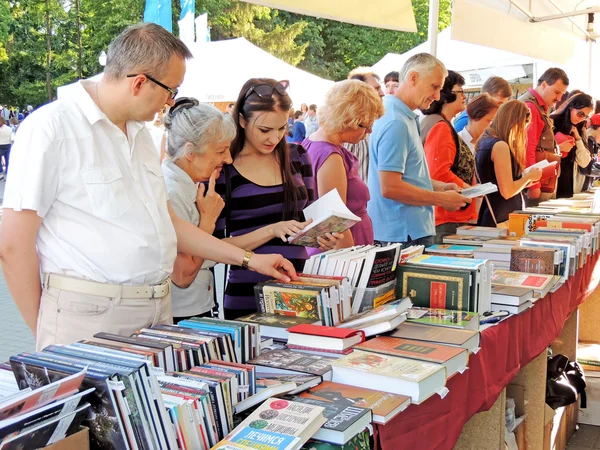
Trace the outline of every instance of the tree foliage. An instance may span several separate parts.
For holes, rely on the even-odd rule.
[[[196,14],[208,13],[212,40],[228,39],[242,36],[280,59],[321,76],[336,80],[345,78],[349,71],[359,65],[372,65],[389,52],[402,53],[427,39],[428,0],[412,0],[418,29],[418,33],[404,33],[359,26],[294,14],[235,0],[196,0]],[[98,58],[100,53],[106,50],[111,40],[128,25],[139,22],[143,19],[144,0],[78,0],[79,11],[74,6],[76,0],[48,0],[51,33],[50,76],[53,90],[76,79],[79,65],[84,78],[102,71]],[[0,99],[0,104],[23,106],[27,104],[38,105],[47,101],[46,84],[46,0],[0,0]],[[440,0],[439,28],[443,29],[450,24],[450,0]],[[179,0],[173,0],[173,32],[178,34]],[[80,59],[77,32],[77,12],[79,13],[82,50]]]

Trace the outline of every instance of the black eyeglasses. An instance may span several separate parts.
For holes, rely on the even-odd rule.
[[[576,113],[577,117],[582,118],[580,119],[584,119],[588,117],[588,115],[587,115],[582,111],[577,111]]]
[[[250,88],[246,93],[244,100],[248,98],[252,93],[256,93],[259,97],[263,99],[272,97],[275,90],[278,94],[282,96],[288,96],[287,90],[290,84],[288,80],[283,80],[278,82],[273,86],[269,84],[264,83],[255,85]]]
[[[148,79],[169,92],[170,96],[171,99],[175,99],[178,93],[178,89],[173,89],[169,87],[152,77],[146,74],[132,74],[125,76],[128,78],[132,78],[141,75],[145,76]]]

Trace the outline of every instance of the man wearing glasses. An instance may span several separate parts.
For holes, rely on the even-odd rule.
[[[177,251],[211,260],[242,266],[286,281],[296,273],[290,263],[279,255],[257,255],[218,240],[176,216],[169,205],[162,172],[150,135],[145,125],[165,104],[172,106],[185,73],[185,60],[193,56],[183,43],[158,25],[146,23],[127,28],[109,46],[104,76],[100,82],[81,80],[73,89],[70,96],[40,108],[23,125],[15,141],[11,163],[11,177],[6,186],[2,226],[0,230],[0,257],[9,289],[26,322],[35,334],[37,350],[53,343],[67,344],[105,331],[127,335],[142,327],[171,322],[171,274]]]

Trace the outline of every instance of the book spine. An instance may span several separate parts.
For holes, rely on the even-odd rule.
[[[266,312],[265,298],[262,289],[263,285],[264,284],[260,283],[256,285],[255,284],[254,288],[257,311],[261,313],[266,313],[267,311]]]

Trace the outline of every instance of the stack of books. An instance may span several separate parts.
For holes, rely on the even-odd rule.
[[[434,255],[421,255],[409,259],[406,265],[398,265],[397,272],[398,279],[397,286],[397,297],[410,296],[415,306],[483,313],[490,309],[491,301],[491,282],[492,264],[487,260],[447,257]]]
[[[483,245],[474,252],[474,257],[477,259],[486,259],[490,260],[495,268],[509,269],[510,267],[511,251],[514,246],[518,246],[519,244],[518,238],[514,237],[507,237],[509,236],[497,239],[492,239],[483,243]]]
[[[446,244],[438,244],[426,248],[424,253],[442,256],[474,258],[474,253],[480,248],[477,246],[460,245]]]
[[[406,320],[406,313],[413,304],[409,296],[401,299],[390,302],[375,308],[355,315],[345,322],[338,324],[338,327],[360,330],[364,333],[366,337],[384,333],[392,330]]]
[[[316,321],[312,319],[295,316],[291,316],[283,314],[262,313],[258,312],[239,318],[238,321],[247,322],[258,324],[261,338],[271,338],[280,341],[288,341],[288,329],[293,326],[305,324],[321,324],[320,320]]]
[[[545,297],[559,280],[558,276],[542,274],[535,274],[520,272],[496,269],[493,274],[492,281],[494,288],[505,287],[519,288],[523,289],[532,290],[534,295],[529,300],[534,300]],[[499,303],[505,305],[514,303],[514,301],[507,303]],[[523,294],[522,292],[517,295],[521,298]],[[513,292],[514,296],[518,292]],[[526,309],[524,306],[521,310]]]
[[[386,247],[382,247],[370,245],[353,247],[348,249],[334,250],[315,255],[307,260],[303,270],[305,274],[341,277],[348,279],[351,292],[351,313],[345,315],[343,319],[348,319],[352,315],[381,305],[395,299],[395,287],[396,283],[395,270],[400,258],[401,244],[394,244]]]
[[[174,448],[178,446],[173,423],[166,409],[154,372],[153,366],[146,356],[87,344],[79,343],[64,346],[52,345],[40,352],[31,354],[23,353],[11,357],[10,362],[18,384],[22,387],[38,387],[47,385],[55,381],[86,370],[81,386],[84,391],[94,388],[88,398],[91,412],[82,423],[90,429],[90,445],[94,448],[115,448],[124,449],[147,448]]]
[[[318,322],[327,325],[335,325],[351,315],[351,298],[352,292],[347,278],[335,276],[324,276],[305,274],[299,274],[298,280],[288,283],[282,283],[274,280],[256,284],[254,289],[258,313],[282,315],[307,319],[314,323]]]
[[[361,350],[416,360],[438,365],[446,368],[446,377],[447,379],[466,370],[468,363],[468,353],[466,349],[458,347],[453,347],[435,343],[429,343],[387,336],[380,336],[363,343],[356,346],[356,350]]]
[[[166,406],[177,433],[178,441],[187,443],[187,448],[210,448],[218,443],[234,426],[234,413],[238,404],[247,400],[256,393],[256,375],[254,366],[248,365],[215,361],[210,363],[194,367],[190,371],[179,372],[169,372],[157,376],[159,386]]]
[[[332,362],[333,374],[333,381],[362,388],[368,388],[374,386],[383,391],[410,397],[412,403],[419,404],[436,393],[445,394],[446,373],[443,366],[400,357],[360,350],[356,350],[350,354]]]
[[[326,326],[305,324],[294,326],[289,329],[289,338],[287,343],[287,347],[297,352],[316,354],[334,357],[339,357],[348,354],[352,351],[351,347],[365,341],[365,335],[364,331],[347,328],[328,327]]]
[[[512,314],[519,314],[532,306],[535,295],[533,289],[514,286],[507,286],[495,285],[492,289],[492,311],[507,311]]]
[[[66,437],[76,433],[88,415],[90,406],[88,398],[95,388],[82,389],[82,383],[86,375],[85,369],[72,375],[63,377],[51,382],[47,379],[52,377],[52,373],[43,374],[44,379],[37,382],[35,378],[39,373],[36,371],[28,373],[26,367],[14,374],[5,366],[0,371],[0,448],[7,449],[29,449],[46,447]],[[24,380],[20,377],[24,374],[32,377],[28,381],[30,385],[19,391],[18,386],[25,386]]]

